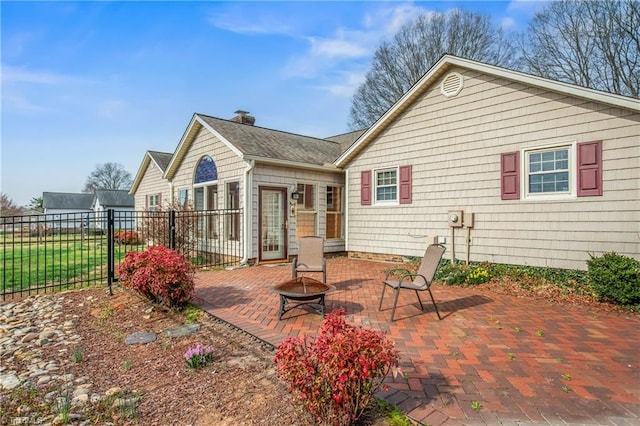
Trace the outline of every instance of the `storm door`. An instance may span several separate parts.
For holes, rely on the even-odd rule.
[[[286,253],[286,239],[287,229],[286,188],[260,187],[259,194],[259,198],[260,260],[278,260],[285,259]]]

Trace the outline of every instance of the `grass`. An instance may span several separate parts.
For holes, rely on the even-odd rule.
[[[107,276],[107,237],[99,235],[89,235],[84,238],[79,234],[48,236],[44,239],[11,237],[4,235],[0,241],[0,278],[4,284],[2,291],[10,291],[14,289],[39,287],[51,284],[62,284],[84,282],[100,279]],[[131,246],[124,246],[116,244],[114,256],[116,264],[120,263],[127,251],[131,250]]]

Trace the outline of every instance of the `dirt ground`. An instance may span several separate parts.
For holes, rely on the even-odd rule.
[[[142,396],[137,402],[135,418],[129,420],[113,419],[118,424],[171,425],[309,425],[314,423],[298,405],[293,404],[285,386],[275,376],[275,369],[272,361],[274,354],[270,347],[250,336],[205,314],[201,314],[195,321],[201,326],[195,335],[169,338],[164,331],[188,323],[189,312],[177,312],[159,307],[126,290],[116,288],[114,297],[106,297],[105,290],[90,289],[64,293],[64,315],[77,315],[77,333],[82,336],[82,361],[73,364],[71,373],[78,377],[86,376],[92,385],[91,392],[101,394],[114,387]],[[187,367],[184,357],[186,350],[198,343],[214,347],[214,360],[210,367],[196,370]],[[157,333],[157,340],[147,344],[125,345],[124,340],[130,333],[143,331]],[[365,414],[362,424],[381,426],[387,424],[377,409]]]

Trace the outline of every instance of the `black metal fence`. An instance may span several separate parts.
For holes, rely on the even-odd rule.
[[[244,251],[241,225],[243,213],[241,209],[204,211],[130,211],[108,209],[102,212],[92,212],[2,217],[0,221],[0,293],[4,301],[8,295],[20,295],[74,288],[103,282],[110,286],[117,278],[117,269],[127,252],[144,250],[151,245],[164,245],[179,251],[197,268],[222,267],[236,265],[241,261]]]

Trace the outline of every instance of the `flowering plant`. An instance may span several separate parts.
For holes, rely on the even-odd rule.
[[[140,239],[138,233],[134,231],[128,230],[121,230],[114,233],[114,241],[117,243],[127,245],[134,245],[140,243]]]
[[[490,275],[488,270],[483,267],[479,267],[474,268],[471,272],[469,272],[466,278],[466,282],[469,284],[482,284],[490,280]]]
[[[184,356],[188,367],[195,369],[206,367],[208,365],[213,361],[213,353],[214,349],[211,345],[205,346],[198,342],[195,346],[191,347],[185,352]]]
[[[394,343],[386,338],[381,332],[362,328],[346,323],[344,308],[328,314],[321,327],[319,336],[314,339],[307,339],[303,337],[290,338],[281,343],[274,358],[278,377],[287,383],[290,391],[320,423],[337,425],[347,425],[354,424],[364,411],[390,370],[398,374],[399,353],[394,349]]]
[[[151,246],[143,252],[128,252],[119,268],[120,280],[126,286],[134,290],[155,302],[163,303],[171,307],[184,305],[192,296],[194,289],[194,272],[192,267],[181,254],[164,246]]]

